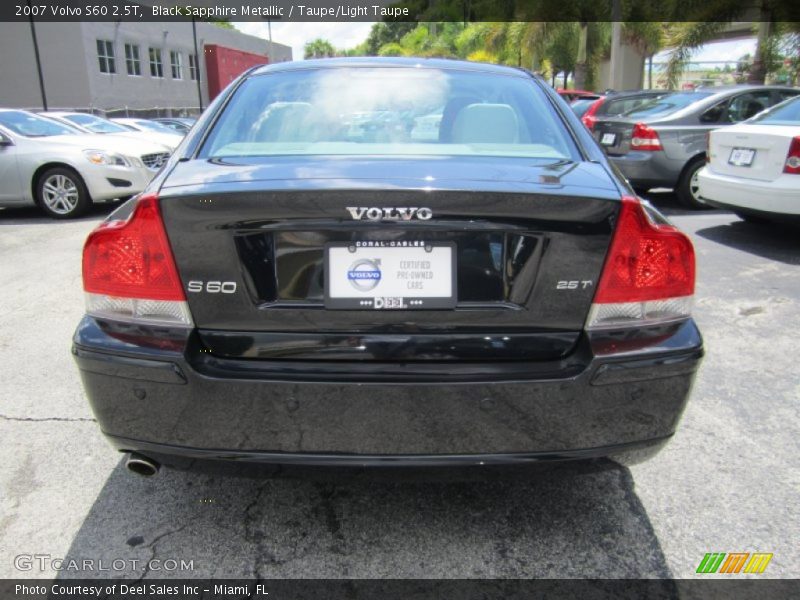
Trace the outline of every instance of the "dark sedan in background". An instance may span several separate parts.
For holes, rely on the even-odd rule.
[[[664,97],[673,92],[666,90],[633,90],[616,92],[612,91],[596,100],[583,100],[575,101],[572,105],[574,109],[576,102],[592,102],[585,109],[581,109],[579,116],[589,130],[594,130],[594,125],[598,119],[622,115],[649,101]]]
[[[673,188],[682,204],[690,208],[704,208],[699,193],[698,172],[704,166],[706,157],[706,135],[709,131],[748,119],[779,102],[800,94],[799,89],[777,86],[736,86],[710,88],[676,93],[642,104],[619,117],[598,119],[594,126],[594,137],[606,150],[612,162],[639,192],[656,187]]]
[[[280,63],[251,69],[215,100],[144,195],[122,207],[88,237],[82,258],[87,310],[75,333],[73,351],[98,424],[136,473],[153,474],[160,464],[195,467],[204,461],[364,465],[448,465],[551,461],[609,456],[633,460],[659,449],[674,434],[703,353],[701,336],[690,314],[696,276],[691,240],[635,196],[578,119],[543,79],[519,69],[446,60],[369,58]]]

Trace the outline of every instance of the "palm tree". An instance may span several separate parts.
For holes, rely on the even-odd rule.
[[[336,50],[332,44],[327,40],[320,37],[305,44],[304,51],[304,59],[317,58],[321,58],[332,57],[336,55]]]
[[[708,20],[696,22],[677,23],[672,26],[667,37],[667,45],[673,47],[668,60],[666,71],[668,86],[674,89],[685,66],[695,50],[717,37],[731,22],[745,20],[749,15],[748,10],[750,6],[740,0],[719,0],[713,4],[714,15],[708,15]],[[748,83],[763,84],[768,73],[774,69],[775,50],[783,36],[800,32],[800,23],[791,21],[792,11],[796,9],[792,3],[784,0],[761,0],[759,8],[759,21],[752,26],[757,38],[757,44],[752,66],[748,74]],[[795,40],[794,47],[788,51],[796,53],[800,50],[799,45]],[[796,34],[792,39],[797,40]]]

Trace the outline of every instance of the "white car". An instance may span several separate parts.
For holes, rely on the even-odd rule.
[[[181,141],[183,136],[170,129],[165,127],[165,131],[143,131],[99,116],[86,113],[62,111],[46,111],[39,114],[79,129],[87,133],[120,135],[144,141],[156,142],[169,148],[172,153]]]
[[[93,203],[128,197],[140,193],[170,156],[169,150],[160,144],[109,135],[86,134],[50,119],[22,110],[0,109],[0,207],[36,205],[55,218],[68,218],[78,216],[87,210]]]
[[[712,131],[709,135],[708,150],[709,163],[698,173],[699,195],[709,205],[732,210],[746,221],[784,220],[787,215],[800,217],[800,97],[795,97],[775,106],[743,123]]]
[[[171,128],[159,123],[145,119],[129,118],[113,118],[112,121],[116,124],[121,125],[134,132],[150,136],[150,139],[155,139],[162,143],[176,147],[182,140],[184,135]]]

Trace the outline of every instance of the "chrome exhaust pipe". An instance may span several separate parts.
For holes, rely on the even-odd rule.
[[[159,471],[160,465],[156,461],[135,453],[129,453],[127,457],[125,465],[129,471],[144,477],[149,477],[154,475]]]

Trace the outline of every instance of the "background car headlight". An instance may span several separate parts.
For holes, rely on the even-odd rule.
[[[99,150],[87,150],[83,153],[89,161],[95,164],[102,165],[130,166],[129,160],[120,155]]]

